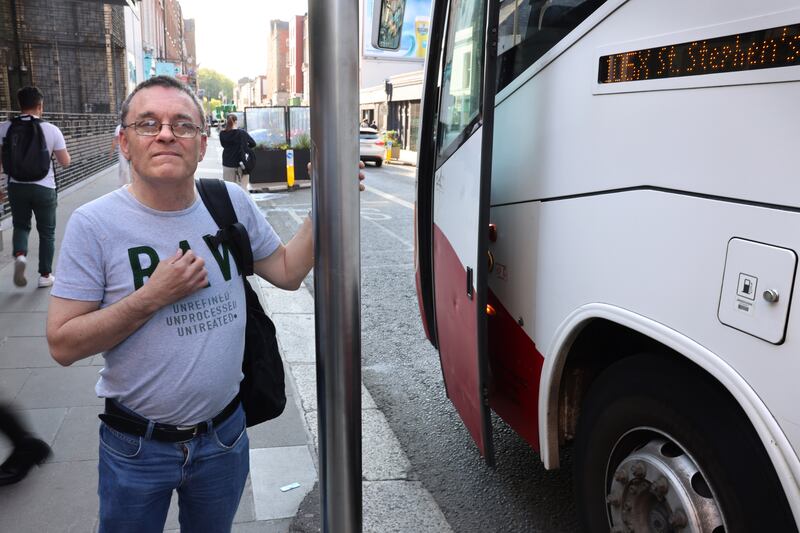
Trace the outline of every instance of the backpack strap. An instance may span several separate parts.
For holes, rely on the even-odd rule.
[[[253,275],[253,258],[251,244],[247,230],[238,220],[230,197],[225,182],[218,179],[200,179],[196,181],[198,190],[202,200],[218,227],[220,228],[217,233],[211,240],[214,245],[224,244],[228,246],[233,254],[239,269],[243,276]]]

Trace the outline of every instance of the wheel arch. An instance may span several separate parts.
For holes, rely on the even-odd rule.
[[[539,391],[539,418],[540,454],[545,467],[549,469],[559,468],[559,448],[562,439],[574,426],[579,414],[578,407],[582,396],[596,376],[607,366],[623,357],[644,351],[655,351],[672,354],[692,363],[713,378],[741,408],[759,437],[776,472],[791,507],[795,520],[800,524],[800,463],[788,440],[772,415],[756,393],[734,369],[711,351],[664,325],[625,309],[606,304],[594,303],[579,307],[565,319],[558,328],[545,358]],[[581,347],[586,345],[587,339],[597,339],[597,330],[612,334],[606,342],[614,343],[624,336],[626,349],[587,358]],[[570,372],[577,369],[589,371]]]

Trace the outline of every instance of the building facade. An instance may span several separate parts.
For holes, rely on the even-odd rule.
[[[28,85],[37,85],[47,94],[47,110],[62,113],[115,113],[127,93],[127,63],[126,52],[124,6],[74,0],[0,0],[0,110],[17,109],[16,93],[19,88]]]
[[[409,153],[402,153],[402,158],[411,161],[415,161],[418,148],[420,116],[420,107],[423,83],[423,70],[416,71],[392,76],[379,85],[363,88],[360,92],[360,119],[369,123],[374,122],[380,131],[394,131],[402,150]]]
[[[374,122],[380,131],[394,131],[402,150],[401,157],[410,161],[415,161],[419,134],[420,108],[424,60],[426,52],[430,10],[430,2],[420,1],[406,6],[401,50],[395,51],[378,50],[372,46],[372,16],[373,2],[369,0],[360,0],[360,11],[362,18],[361,33],[360,84],[360,117],[370,123]]]
[[[289,60],[288,56],[289,48],[289,22],[273,19],[270,23],[267,66],[267,92],[270,98],[270,105],[277,106],[283,106],[288,104],[289,96]]]
[[[303,68],[304,62],[305,32],[305,16],[295,16],[289,21],[288,54],[289,84],[289,91],[290,105],[302,105],[304,89],[304,73]]]
[[[310,99],[309,94],[310,90],[309,67],[310,62],[309,49],[309,37],[308,14],[306,13],[303,18],[303,62],[302,66],[303,84],[303,96],[302,105],[309,105]]]
[[[197,65],[195,23],[194,19],[184,19],[184,30],[183,39],[185,50],[185,68],[186,82],[195,92],[198,88],[197,71]]]
[[[143,58],[143,73],[142,78],[147,79],[156,75],[156,64],[159,58],[166,57],[163,0],[141,0],[140,5]]]

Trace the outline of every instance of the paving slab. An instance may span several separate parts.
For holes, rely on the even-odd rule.
[[[97,461],[83,461],[81,462],[47,463],[34,471],[22,481],[17,484],[0,488],[0,531],[12,533],[86,533],[95,530],[98,504],[97,499]]]
[[[362,410],[362,477],[367,481],[392,479],[396,480],[408,479],[411,466],[398,440],[391,429],[382,412],[376,409]]]
[[[60,367],[59,363],[54,360],[51,355],[45,338],[41,337],[6,337],[0,340],[0,369],[11,368],[29,368]],[[73,366],[88,366],[89,361],[85,359],[74,364]]]
[[[305,288],[301,288],[296,291],[287,291],[276,288],[268,288],[263,290],[264,295],[268,312],[272,315],[281,314],[305,313],[314,314],[314,301],[311,295]]]
[[[3,300],[3,307],[2,312],[18,313],[27,312],[46,312],[48,307],[50,296],[49,290],[30,289],[29,287],[37,280],[29,280],[29,286],[24,289],[16,288],[8,293]]]
[[[0,331],[9,337],[45,337],[47,312],[17,312],[13,313],[5,312],[0,312]]]
[[[366,480],[404,480],[410,478],[411,466],[400,444],[382,413],[376,409],[362,410],[362,477]],[[313,439],[315,449],[319,451],[318,428],[318,411],[310,411],[305,414],[306,420]]]
[[[37,409],[18,411],[13,411],[19,418],[23,425],[39,438],[52,445],[67,413],[67,409],[63,408],[51,408],[49,409]],[[10,441],[3,439],[0,443],[0,458],[4,459],[11,452],[12,448]],[[47,461],[53,461],[53,456]]]
[[[5,403],[11,403],[16,397],[22,389],[32,373],[30,369],[25,368],[21,369],[6,369],[0,372],[0,402]]]
[[[292,521],[292,519],[277,519],[279,520],[261,521],[235,524],[232,529],[232,533],[284,533],[288,531]]]
[[[250,450],[251,473],[256,520],[268,520],[293,517],[303,499],[312,489],[317,478],[317,474],[312,457],[307,446],[293,446]],[[300,487],[282,493],[280,488],[294,482],[300,483]]]
[[[290,363],[299,362],[314,363],[316,358],[314,330],[314,316],[309,314],[279,314],[272,317],[276,327],[277,337],[285,360]]]
[[[286,533],[289,529],[293,519],[277,519],[279,520],[258,521],[239,523],[234,523],[231,533]],[[165,533],[180,533],[180,529],[165,530]]]
[[[301,401],[301,405],[304,411],[317,410],[316,364],[310,364],[296,363],[291,366],[291,371],[297,386],[297,390]],[[361,387],[361,395],[362,409],[376,409],[377,407],[371,395],[362,382]]]
[[[99,447],[98,434],[100,423],[98,416],[104,408],[99,405],[82,407],[73,407],[69,408],[53,443],[53,454],[52,461],[79,461],[92,460],[97,461]]]
[[[13,405],[19,409],[57,407],[69,407],[95,405],[102,405],[104,401],[95,395],[95,385],[98,379],[98,368],[90,366],[83,367],[53,368],[44,368],[34,369],[21,390],[14,400]]]
[[[299,408],[296,405],[292,405],[288,402],[298,402],[296,398],[287,396],[287,406],[284,412],[277,418],[247,429],[251,449],[303,445],[307,445],[310,437],[305,428],[305,421]]]

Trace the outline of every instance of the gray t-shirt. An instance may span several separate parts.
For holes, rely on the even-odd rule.
[[[212,250],[203,237],[216,234],[218,228],[199,197],[192,206],[182,211],[159,212],[142,204],[123,187],[79,208],[70,218],[61,247],[53,295],[66,299],[101,302],[101,307],[110,306],[147,282],[158,261],[173,256],[179,248],[189,247],[205,261],[210,285],[177,302],[160,310],[128,338],[104,354],[105,362],[95,389],[99,397],[114,398],[143,416],[158,422],[173,424],[192,424],[211,418],[231,401],[239,389],[246,319],[246,306],[242,281],[232,255],[223,247]],[[235,184],[226,184],[239,220],[247,228],[256,262],[272,254],[280,244],[279,238],[247,194]]]

